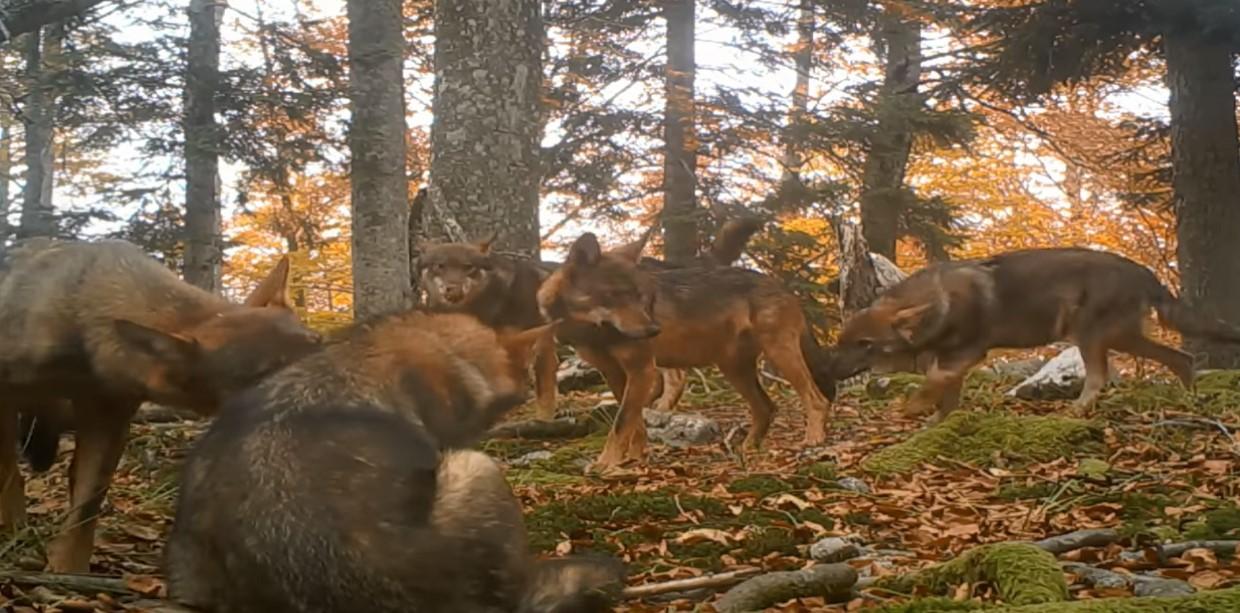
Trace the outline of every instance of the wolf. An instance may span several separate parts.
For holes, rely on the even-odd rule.
[[[1240,328],[1194,313],[1144,266],[1114,253],[1078,247],[1020,249],[984,258],[937,264],[920,270],[884,292],[873,304],[845,321],[833,353],[834,376],[843,379],[880,364],[907,361],[925,352],[933,356],[925,384],[910,397],[903,410],[907,415],[922,415],[937,406],[936,422],[958,407],[963,378],[995,348],[1032,348],[1067,339],[1079,346],[1086,370],[1084,387],[1075,402],[1080,408],[1093,404],[1108,379],[1108,353],[1111,349],[1157,361],[1172,371],[1187,388],[1194,383],[1193,356],[1152,340],[1143,332],[1143,323],[1152,308],[1162,323],[1186,335],[1240,342]]]
[[[438,312],[463,312],[475,315],[490,327],[518,329],[532,327],[544,322],[537,303],[537,289],[558,266],[553,263],[535,262],[495,253],[491,248],[498,235],[493,233],[482,240],[470,243],[420,244],[421,255],[418,260],[420,286],[425,288],[428,308]],[[748,240],[763,224],[758,217],[743,217],[723,223],[709,250],[686,263],[673,265],[654,258],[642,258],[643,268],[657,270],[695,266],[729,266],[739,259]],[[538,419],[550,420],[555,417],[559,360],[555,350],[554,336],[547,336],[545,346],[535,347],[534,373]],[[659,396],[659,408],[670,410],[683,392],[684,372],[676,369],[662,369],[665,393]]]
[[[283,369],[228,405],[188,455],[165,563],[171,598],[200,610],[239,613],[278,611],[333,613],[362,610],[381,612],[605,612],[625,576],[622,565],[609,558],[532,559],[528,551],[521,510],[498,464],[484,454],[467,449],[502,415],[526,400],[525,369],[534,345],[551,331],[550,323],[519,332],[494,331],[471,315],[413,310],[360,325],[328,341],[324,349]]]
[[[289,263],[284,257],[241,305],[189,285],[132,243],[116,240],[89,242],[32,239],[14,246],[6,255],[0,283],[0,394],[6,402],[0,408],[0,518],[6,526],[17,526],[25,520],[24,492],[17,456],[20,440],[33,469],[46,470],[54,462],[60,431],[73,427],[76,441],[70,473],[70,508],[61,530],[47,548],[47,568],[59,572],[88,571],[97,516],[125,444],[129,421],[142,402],[151,401],[212,414],[223,399],[318,346],[318,335],[304,327],[284,299]],[[30,429],[19,433],[19,423]]]
[[[753,271],[731,267],[691,267],[655,271],[639,266],[648,233],[633,243],[604,252],[594,233],[584,233],[571,245],[566,262],[541,285],[537,299],[545,317],[563,321],[556,329],[557,338],[575,347],[581,357],[601,372],[622,407],[597,464],[604,469],[644,457],[646,439],[643,412],[657,384],[655,367],[682,368],[716,365],[749,405],[753,427],[746,438],[746,448],[757,448],[769,429],[775,406],[758,381],[757,360],[764,355],[796,389],[807,417],[806,445],[818,445],[825,441],[829,406],[835,387],[824,351],[809,332],[799,300],[774,279]]]

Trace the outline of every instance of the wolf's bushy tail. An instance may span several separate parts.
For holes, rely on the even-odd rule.
[[[1236,343],[1240,343],[1240,327],[1220,319],[1210,317],[1191,307],[1164,286],[1159,283],[1157,289],[1153,290],[1153,306],[1160,322],[1178,331],[1184,336]]]
[[[738,260],[749,240],[765,223],[763,219],[754,216],[728,220],[721,226],[711,246],[710,255],[715,264],[722,266],[730,266]]]
[[[837,394],[837,383],[834,371],[833,359],[830,351],[819,344],[807,322],[800,336],[800,345],[801,351],[817,388],[830,401],[834,402]]]

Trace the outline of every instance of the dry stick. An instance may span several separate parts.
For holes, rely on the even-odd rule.
[[[7,582],[25,586],[44,585],[52,585],[72,590],[79,593],[92,594],[101,592],[115,594],[129,594],[134,593],[124,580],[113,576],[86,574],[65,574],[15,571],[0,571],[0,583]]]
[[[1070,533],[1047,538],[1034,543],[1034,545],[1057,556],[1072,551],[1086,547],[1104,547],[1120,540],[1122,536],[1114,529],[1085,529]]]
[[[705,589],[717,589],[729,587],[761,573],[761,569],[754,568],[720,573],[656,583],[651,583],[625,588],[622,592],[622,599],[639,599],[659,595]]]
[[[1236,555],[1240,544],[1240,540],[1199,540],[1163,545],[1157,549],[1163,558],[1177,557],[1193,549],[1206,549],[1221,555]]]
[[[484,438],[491,439],[510,439],[514,438],[531,439],[561,439],[585,437],[595,428],[588,420],[568,419],[559,419],[554,421],[532,420],[520,421],[501,424],[491,429]]]

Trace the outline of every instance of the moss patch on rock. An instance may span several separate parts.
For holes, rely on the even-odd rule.
[[[1030,544],[1014,543],[1002,543],[980,546],[967,551],[950,561],[910,574],[880,579],[876,585],[897,592],[910,593],[920,587],[932,594],[945,594],[954,585],[984,581],[993,584],[1004,603],[1016,605],[1063,602],[1068,599],[1068,587],[1058,563],[1053,555]]]
[[[1200,415],[1212,417],[1240,414],[1240,370],[1218,370],[1203,373],[1197,377],[1195,393],[1187,390],[1176,380],[1153,381],[1132,379],[1119,382],[1109,389],[1099,401],[1098,406],[1101,411],[1108,412],[1130,411],[1142,413],[1169,408],[1175,408]]]
[[[961,611],[984,611],[988,613],[1217,613],[1230,613],[1240,610],[1240,588],[1231,588],[1178,597],[1123,598],[1114,598],[1014,606],[1005,605],[989,606],[974,602],[959,602],[944,598],[926,598],[876,609],[876,613],[951,613]]]
[[[940,423],[914,435],[904,442],[882,449],[866,458],[861,465],[864,470],[877,474],[898,474],[914,469],[924,462],[933,462],[938,455],[981,465],[987,465],[996,453],[1013,460],[1044,461],[1099,449],[1102,438],[1102,429],[1090,421],[1053,416],[1021,416],[1001,412],[987,413],[959,410]]]

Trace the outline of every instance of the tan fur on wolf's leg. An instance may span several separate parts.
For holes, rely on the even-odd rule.
[[[577,352],[580,358],[601,372],[619,405],[620,409],[601,454],[594,464],[600,468],[608,468],[617,466],[629,458],[632,452],[630,448],[635,430],[640,430],[640,447],[639,454],[644,453],[645,435],[644,417],[641,404],[637,408],[637,418],[636,429],[631,424],[633,410],[630,408],[632,401],[628,399],[628,393],[630,376],[626,370],[614,356],[607,352],[593,350],[583,347],[576,347]],[[626,428],[622,428],[622,424],[626,424]],[[651,387],[654,381],[651,377]]]
[[[687,371],[683,369],[659,368],[662,381],[662,391],[655,401],[652,408],[663,411],[672,411],[684,392],[687,381]]]
[[[830,403],[817,387],[814,382],[799,343],[799,330],[788,328],[797,334],[788,338],[761,339],[763,354],[797,392],[806,418],[806,430],[803,445],[807,447],[819,446],[825,444],[830,414]]]
[[[75,412],[77,417],[76,444],[70,469],[70,510],[59,533],[48,546],[47,571],[81,573],[88,571],[93,547],[93,540],[99,512],[116,468],[124,450],[130,419],[137,410],[140,403],[125,401],[107,401],[100,399],[92,401],[75,400]]]
[[[938,402],[938,409],[931,423],[938,423],[944,419],[959,406],[963,385],[963,376],[950,381],[943,387],[942,394]]]
[[[1114,348],[1132,355],[1153,360],[1160,363],[1172,371],[1186,388],[1190,390],[1195,388],[1194,360],[1192,355],[1178,349],[1164,345],[1142,335],[1115,342]]]
[[[1079,345],[1085,369],[1085,379],[1082,391],[1073,404],[1078,411],[1090,408],[1105,386],[1109,375],[1108,347],[1100,342],[1087,342]]]
[[[758,378],[757,357],[751,354],[735,356],[719,364],[721,372],[737,392],[747,402],[751,417],[751,428],[743,443],[744,448],[751,451],[759,449],[768,432],[776,410],[776,406],[762,387]]]
[[[555,418],[559,360],[556,350],[554,334],[546,334],[537,341],[534,350],[534,372],[537,408],[536,419],[551,420]]]
[[[937,356],[926,372],[926,382],[906,402],[900,411],[908,417],[918,417],[937,407],[937,411],[930,423],[935,423],[948,415],[957,407],[964,379],[970,370],[985,358],[984,352],[981,356],[965,354],[944,356]]]
[[[24,483],[20,470],[18,454],[20,437],[18,411],[0,407],[0,526],[11,529],[16,528],[24,524],[26,518],[25,513]]]

